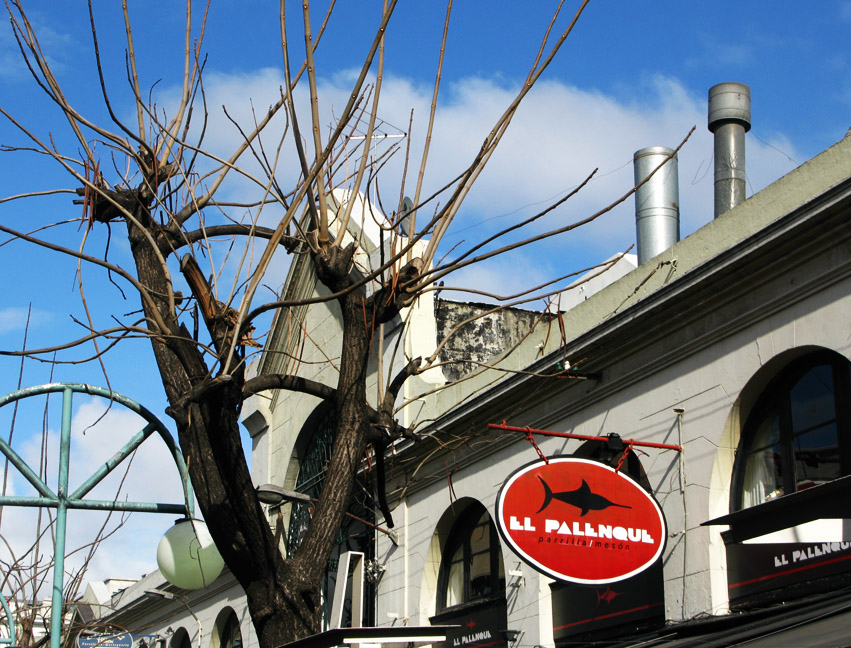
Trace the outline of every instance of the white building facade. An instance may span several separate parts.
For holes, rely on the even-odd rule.
[[[389,488],[396,536],[369,527],[362,531],[374,576],[372,622],[378,625],[456,624],[462,627],[449,642],[453,647],[487,645],[544,646],[623,641],[661,631],[697,633],[696,618],[752,619],[756,610],[793,598],[806,602],[845,583],[851,556],[841,505],[849,463],[849,370],[851,274],[851,139],[846,139],[561,315],[568,339],[534,333],[503,363],[526,370],[490,383],[483,375],[420,399],[405,422],[418,418],[435,419],[421,431],[429,440],[395,447]],[[680,446],[682,451],[634,446],[624,462],[619,443],[534,435],[538,448],[546,457],[577,454],[627,471],[657,499],[667,521],[666,545],[659,561],[630,580],[597,586],[562,584],[526,563],[495,530],[495,506],[500,488],[511,473],[539,456],[522,433],[487,427],[501,425]],[[317,428],[317,406],[300,395],[282,394],[246,413],[258,450],[254,460],[266,481],[297,489],[301,459],[297,445]],[[302,326],[308,339],[334,352],[333,305]],[[419,304],[424,319],[441,305]],[[426,390],[413,380],[406,398]],[[431,334],[428,326],[414,336],[421,343]]]
[[[847,528],[851,463],[851,137],[847,137],[806,164],[560,314],[565,338],[547,331],[547,321],[527,333],[538,316],[510,311],[488,320],[487,330],[472,325],[445,354],[463,362],[466,345],[485,340],[467,357],[499,364],[507,373],[482,372],[443,389],[449,378],[439,367],[408,381],[400,394],[401,422],[427,421],[418,428],[424,440],[397,444],[388,455],[388,495],[395,525],[392,530],[371,503],[372,465],[364,462],[364,496],[355,502],[325,583],[329,610],[336,582],[337,559],[345,552],[364,553],[366,599],[362,624],[381,626],[454,625],[446,648],[600,645],[720,646],[753,639],[752,645],[835,645],[810,643],[816,628],[851,640],[842,610],[851,603],[843,589],[851,583],[851,534]],[[597,584],[562,582],[514,551],[498,528],[497,500],[508,477],[531,462],[569,455],[617,469],[657,501],[667,523],[660,558],[629,578]],[[111,618],[173,648],[239,648],[257,643],[238,587],[227,572],[209,588],[193,593],[177,591],[155,573],[110,599]],[[334,415],[321,400],[284,391],[250,400],[242,418],[252,437],[254,480],[316,495],[321,487],[324,461],[334,440]],[[333,384],[341,330],[333,301],[281,311],[256,372],[296,374]],[[378,396],[384,376],[411,357],[431,355],[452,312],[484,311],[484,307],[442,301],[430,292],[384,329],[369,388]],[[549,495],[544,485],[530,504],[533,514],[555,498],[562,518],[596,525],[598,509],[626,507],[619,491],[586,493],[578,505],[579,483]],[[285,300],[323,293],[305,256],[293,263],[284,290]],[[309,517],[308,507],[286,504],[280,510],[287,524],[281,551],[293,550]],[[346,235],[361,239],[365,271],[376,248],[366,207],[360,225]],[[829,616],[840,628],[816,626],[815,616]],[[811,636],[805,644],[791,634],[795,623]],[[579,436],[527,435],[515,428]],[[589,557],[602,548],[588,542],[580,545]],[[574,543],[564,549],[585,560]],[[774,643],[759,643],[771,628]],[[661,447],[631,446],[631,439]],[[349,609],[343,623],[358,623]]]

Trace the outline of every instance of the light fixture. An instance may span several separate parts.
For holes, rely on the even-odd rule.
[[[520,630],[510,629],[506,629],[504,630],[500,630],[499,632],[508,643],[514,643],[518,638],[520,634]]]
[[[151,589],[147,589],[144,593],[148,596],[152,598],[160,598],[168,600],[174,600],[176,596],[172,593],[159,589]],[[167,631],[172,630],[170,627]]]
[[[264,504],[271,506],[280,506],[284,501],[309,503],[313,501],[310,496],[305,494],[283,488],[273,484],[264,484],[255,488],[259,500]]]
[[[350,645],[376,644],[380,646],[391,643],[435,643],[444,641],[446,637],[446,630],[441,627],[420,627],[406,626],[401,629],[397,627],[381,628],[360,627],[356,628],[342,628],[336,629],[343,635],[340,643]]]
[[[393,637],[389,638],[381,637],[364,637],[356,636],[354,637],[344,637],[341,643],[349,645],[358,644],[371,644],[394,643],[401,643],[402,640]],[[407,635],[402,638],[406,643],[432,643],[441,638],[441,637],[433,635],[407,636]]]
[[[212,583],[220,574],[224,566],[224,562],[215,545],[204,522],[197,520],[185,518],[177,521],[164,535],[157,548],[157,563],[164,577],[175,586],[185,589],[200,589]],[[155,596],[170,597],[155,593]],[[161,590],[150,590],[154,593]],[[161,594],[171,594],[166,591]]]
[[[462,630],[461,626],[453,625],[439,626],[393,626],[336,628],[325,631],[288,644],[290,648],[332,648],[343,646],[363,647],[370,643],[379,648],[388,648],[389,644],[402,644],[410,647],[414,644],[437,644],[446,641],[448,633]]]

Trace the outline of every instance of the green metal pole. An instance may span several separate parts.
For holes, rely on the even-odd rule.
[[[49,488],[15,451],[11,447],[4,439],[0,438],[0,451],[8,458],[10,463],[30,482],[43,497],[53,500],[55,496]]]
[[[82,498],[87,494],[118,465],[135,451],[156,429],[155,423],[148,423],[142,430],[138,432],[114,455],[100,467],[71,495],[71,499],[78,499]]]
[[[63,612],[64,564],[65,550],[67,505],[72,407],[73,393],[71,387],[66,387],[63,391],[62,418],[60,447],[59,468],[58,499],[54,556],[52,602],[51,607],[50,644],[51,648],[60,648]]]
[[[17,646],[16,636],[16,632],[14,618],[4,596],[0,595],[0,602],[6,615],[9,629],[9,638],[0,638],[0,644],[8,644],[12,646]]]

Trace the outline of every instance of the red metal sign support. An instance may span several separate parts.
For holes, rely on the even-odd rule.
[[[587,441],[593,441],[608,442],[608,437],[582,435],[565,432],[559,432],[522,427],[510,426],[504,422],[501,424],[488,424],[488,429],[494,429],[524,433],[537,449],[537,446],[534,442],[532,435],[537,434],[545,436],[568,438]],[[623,442],[626,447],[647,447],[660,449],[673,450],[681,453],[684,449],[679,445],[641,441],[630,439],[624,439]],[[537,450],[541,455],[541,450]]]

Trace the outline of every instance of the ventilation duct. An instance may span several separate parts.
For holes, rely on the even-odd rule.
[[[666,147],[656,146],[642,149],[634,153],[634,176],[636,185],[647,179],[650,174],[661,165],[651,178],[637,189],[635,197],[636,230],[639,265],[661,253],[679,240],[678,162],[673,150]]]
[[[709,89],[708,112],[708,128],[714,135],[714,212],[716,218],[744,201],[746,185],[745,160],[745,133],[751,128],[750,90],[748,86],[738,83],[721,83]]]

